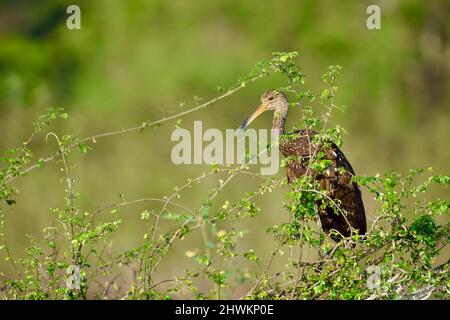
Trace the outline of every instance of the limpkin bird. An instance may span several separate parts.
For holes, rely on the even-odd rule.
[[[314,146],[311,142],[313,137],[317,132],[310,130],[298,130],[294,132],[294,138],[280,139],[279,146],[280,152],[285,156],[294,159],[286,164],[288,182],[292,183],[295,179],[305,174],[310,175],[319,182],[321,190],[327,190],[327,195],[342,209],[337,211],[336,206],[316,204],[322,228],[327,235],[333,229],[345,237],[350,237],[352,230],[359,230],[360,236],[366,233],[366,223],[365,212],[360,191],[357,184],[351,181],[354,171],[351,165],[337,145],[332,144],[328,147]],[[281,135],[285,135],[285,124],[288,113],[289,104],[286,96],[283,92],[271,90],[264,93],[261,97],[261,103],[253,113],[241,124],[240,129],[244,129],[262,113],[269,110],[274,111],[272,129]],[[303,161],[315,156],[318,150],[324,151],[326,159],[330,160],[331,165],[321,173],[308,169],[309,161]],[[334,241],[338,241],[340,237],[330,236]]]

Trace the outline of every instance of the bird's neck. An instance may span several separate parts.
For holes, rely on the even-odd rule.
[[[287,107],[280,110],[276,110],[274,113],[272,124],[272,130],[276,130],[279,134],[284,134],[285,132],[285,125],[288,112],[288,108]]]

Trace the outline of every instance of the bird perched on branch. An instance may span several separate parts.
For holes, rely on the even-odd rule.
[[[288,161],[286,165],[288,182],[291,183],[296,179],[306,174],[314,178],[319,184],[321,190],[326,190],[328,200],[326,204],[316,203],[322,227],[325,233],[329,234],[331,230],[335,230],[343,236],[348,238],[355,230],[359,230],[359,235],[366,234],[366,223],[365,212],[359,188],[351,179],[355,173],[351,165],[337,145],[331,143],[328,147],[321,144],[314,144],[312,141],[317,132],[310,130],[296,130],[293,138],[280,139],[279,147],[280,151],[285,157],[293,160]],[[261,97],[261,103],[257,108],[241,125],[240,129],[244,129],[262,113],[269,110],[274,111],[272,129],[278,132],[281,136],[285,134],[285,124],[288,113],[289,104],[286,96],[283,92],[271,90],[264,93]],[[328,166],[321,172],[313,171],[309,165],[310,159],[314,159],[321,150],[324,159],[328,160]],[[333,240],[338,241],[337,236],[332,236]]]

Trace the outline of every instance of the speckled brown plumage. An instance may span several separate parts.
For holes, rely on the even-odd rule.
[[[359,234],[365,234],[366,230],[366,222],[364,206],[362,200],[360,191],[356,183],[351,181],[351,177],[355,174],[352,167],[340,149],[334,144],[327,148],[311,145],[309,144],[316,132],[303,130],[298,130],[293,138],[280,141],[280,151],[285,157],[289,157],[293,159],[287,163],[287,173],[288,181],[291,182],[306,173],[314,177],[318,180],[321,190],[326,190],[328,197],[334,201],[342,210],[342,212],[334,212],[339,210],[330,206],[319,210],[319,216],[323,230],[327,233],[334,229],[347,238],[351,233],[351,227],[359,230]],[[319,149],[325,152],[325,159],[331,160],[332,164],[322,172],[318,173],[307,169],[310,156],[316,154]],[[318,209],[321,204],[317,204]]]
[[[358,229],[360,235],[365,234],[366,230],[366,223],[365,212],[360,191],[356,183],[351,181],[354,170],[340,149],[334,144],[328,147],[316,146],[311,143],[316,132],[304,130],[295,131],[293,138],[290,134],[284,139],[285,126],[289,105],[285,94],[278,91],[266,91],[261,98],[261,104],[250,117],[242,123],[241,128],[245,128],[249,124],[260,114],[267,110],[274,110],[272,129],[283,137],[280,142],[280,151],[284,156],[289,158],[287,165],[287,176],[290,183],[302,175],[307,174],[318,180],[321,190],[325,190],[327,197],[333,201],[340,209],[336,209],[336,206],[328,205],[324,208],[320,202],[316,204],[323,230],[328,234],[333,228],[345,237],[351,236],[351,229]],[[331,165],[322,172],[318,173],[308,169],[310,155],[316,156],[319,151],[323,151],[326,159],[331,160]],[[337,241],[336,237],[332,238]]]

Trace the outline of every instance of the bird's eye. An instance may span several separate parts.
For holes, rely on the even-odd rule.
[[[267,99],[270,101],[271,101],[275,98],[272,96]]]

